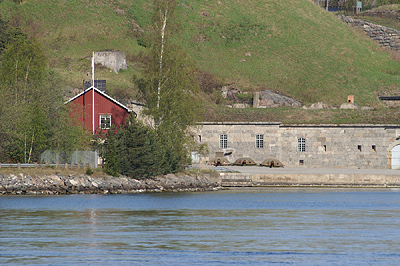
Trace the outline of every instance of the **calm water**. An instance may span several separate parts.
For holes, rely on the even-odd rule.
[[[398,265],[400,261],[400,189],[331,189],[254,188],[202,193],[171,193],[128,195],[79,195],[57,196],[0,196],[0,264],[34,264],[57,265],[67,264],[172,265],[225,265],[229,264],[250,265]]]

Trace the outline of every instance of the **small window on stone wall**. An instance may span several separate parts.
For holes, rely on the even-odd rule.
[[[298,151],[301,152],[305,152],[306,150],[306,139],[304,138],[298,138]]]
[[[326,153],[327,150],[327,146],[325,145],[323,145],[323,148]]]
[[[262,134],[257,134],[256,137],[256,148],[259,149],[263,149],[264,147],[264,135]]]
[[[363,146],[359,145],[357,146],[359,151],[361,152],[362,151],[362,147]]]
[[[299,160],[299,164],[300,166],[304,165],[304,160]]]
[[[220,137],[220,148],[226,149],[227,147],[227,135],[225,134],[221,134]]]
[[[375,153],[376,151],[376,145],[372,145],[372,149]]]

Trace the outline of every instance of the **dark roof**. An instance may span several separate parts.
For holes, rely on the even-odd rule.
[[[92,89],[93,89],[101,95],[105,97],[119,106],[129,112],[131,112],[133,111],[121,103],[116,100],[105,93],[101,91],[95,87],[91,86],[91,87],[72,98],[68,101],[64,103],[66,104],[73,101],[82,95],[88,92]]]

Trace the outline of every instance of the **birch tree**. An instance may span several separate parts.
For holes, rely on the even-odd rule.
[[[60,149],[76,147],[75,143],[81,140],[81,130],[73,127],[67,118],[67,111],[63,103],[60,83],[55,73],[47,69],[47,61],[39,41],[20,38],[6,47],[0,70],[0,125],[0,162],[6,161],[29,163],[38,161],[41,153],[48,148]]]
[[[143,93],[147,107],[147,113],[153,117],[155,122],[158,135],[169,148],[164,147],[168,152],[167,157],[170,156],[171,161],[178,162],[171,165],[185,164],[187,157],[187,148],[189,140],[187,132],[188,126],[195,125],[201,117],[202,112],[196,95],[198,88],[198,84],[195,75],[196,69],[187,52],[178,45],[176,41],[179,36],[179,23],[177,15],[177,5],[176,0],[154,0],[154,14],[152,18],[152,29],[151,36],[152,44],[147,65],[143,73],[143,79],[139,80],[139,88]],[[173,167],[170,171],[176,171],[177,167]]]

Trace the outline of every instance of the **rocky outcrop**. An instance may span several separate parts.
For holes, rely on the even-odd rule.
[[[254,107],[257,108],[263,108],[282,107],[286,106],[295,107],[300,107],[301,103],[298,101],[294,99],[287,96],[281,95],[270,90],[263,90],[265,91],[258,92],[254,94],[254,97],[253,104],[256,103]]]
[[[343,103],[340,107],[340,109],[355,110],[357,110],[361,109],[358,104],[354,103]]]
[[[327,104],[320,102],[312,104],[309,107],[305,106],[301,107],[304,109],[317,110],[327,109],[331,109],[330,108]]]
[[[138,180],[126,177],[93,177],[86,175],[73,176],[75,175],[64,176],[59,174],[47,175],[38,175],[34,176],[21,174],[17,175],[9,174],[11,175],[0,175],[0,195],[45,195],[68,194],[111,194],[134,193],[152,192],[173,191],[192,191],[215,190],[219,188],[218,179],[214,179],[210,174],[204,174],[195,176],[183,175],[178,176],[171,174],[157,177]]]

